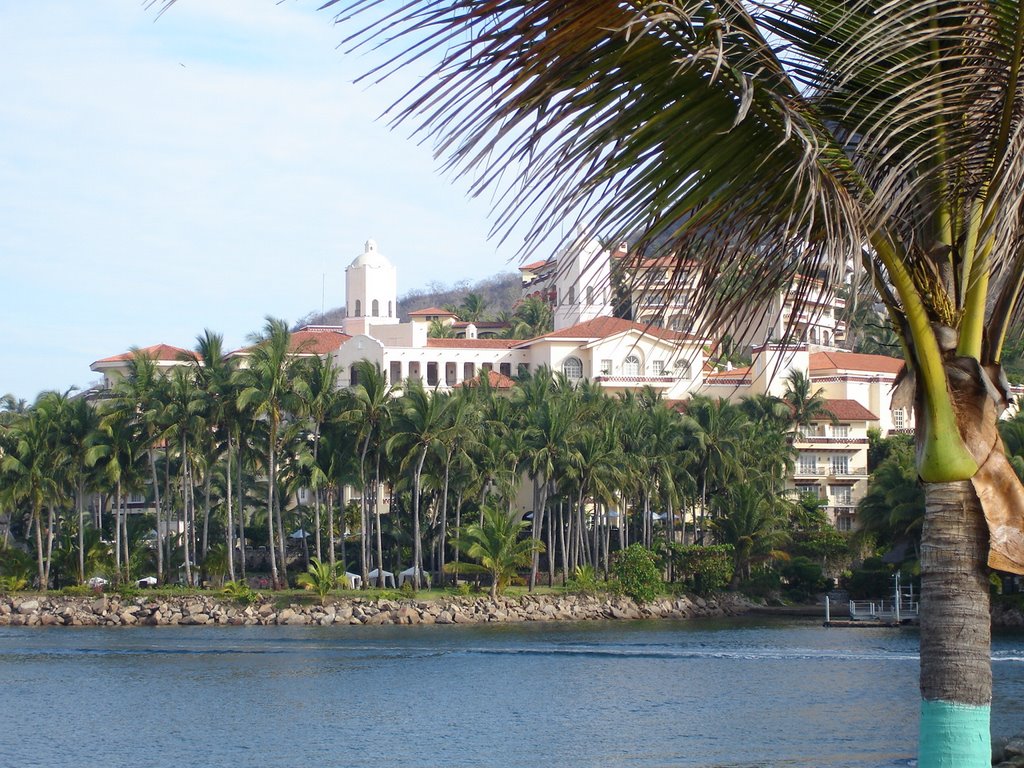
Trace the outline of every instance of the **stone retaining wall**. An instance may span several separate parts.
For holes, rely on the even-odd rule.
[[[271,598],[246,607],[217,596],[198,595],[150,598],[146,596],[123,598],[113,594],[93,598],[42,595],[28,596],[0,596],[0,626],[275,625],[297,625],[466,624],[496,622],[618,620],[725,616],[743,614],[751,605],[739,595],[723,595],[706,600],[697,596],[665,598],[640,606],[627,597],[596,597],[577,595],[529,595],[518,598],[497,598],[448,597],[436,600],[371,601],[358,598],[331,601],[325,606],[292,604],[279,608]]]

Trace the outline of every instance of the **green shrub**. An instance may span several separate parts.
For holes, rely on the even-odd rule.
[[[823,574],[820,564],[807,557],[795,557],[783,566],[782,574],[786,580],[790,597],[797,600],[805,600],[817,593],[826,590],[829,585]]]
[[[612,570],[616,576],[621,590],[638,603],[650,602],[659,594],[663,585],[655,556],[653,552],[639,544],[633,544],[616,554],[612,566]]]
[[[703,546],[699,545],[685,545],[674,543],[669,546],[669,553],[675,577],[686,582],[695,594],[706,595],[724,590],[730,583],[733,573],[733,546],[728,544]]]
[[[844,579],[843,587],[847,590],[851,599],[874,599],[887,596],[893,591],[892,580],[893,570],[878,558],[869,558],[862,563],[861,567],[853,571],[850,576]]]
[[[27,589],[29,585],[29,581],[22,576],[16,575],[0,576],[0,593],[14,592]]]
[[[223,590],[225,597],[239,604],[250,605],[260,600],[261,596],[244,582],[240,581],[229,581],[224,584]]]
[[[600,590],[601,586],[597,570],[592,566],[588,564],[586,565],[577,566],[572,577],[566,585],[568,589],[574,592],[582,594],[593,594]]]
[[[742,582],[739,587],[741,592],[749,597],[768,598],[776,597],[781,593],[782,581],[780,573],[771,569],[767,569],[754,573],[751,578]]]

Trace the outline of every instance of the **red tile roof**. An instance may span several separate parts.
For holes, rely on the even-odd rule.
[[[809,368],[811,373],[829,370],[848,370],[866,372],[898,374],[902,369],[905,362],[901,359],[879,355],[837,351],[822,351],[809,354]]]
[[[534,271],[541,268],[545,266],[549,263],[549,260],[542,260],[519,266],[519,271]]]
[[[494,389],[512,389],[515,385],[515,381],[509,377],[497,371],[492,370],[487,371],[490,387]],[[462,386],[471,388],[478,387],[481,381],[480,374],[463,382]]]
[[[878,420],[878,416],[874,414],[857,401],[848,399],[825,399],[825,407],[838,419],[844,421]],[[830,417],[824,417],[818,420],[831,421]]]
[[[487,338],[470,339],[458,338],[427,338],[427,347],[444,348],[479,348],[508,349],[520,343],[519,341],[509,339]]]
[[[422,309],[408,313],[410,317],[434,315],[438,315],[451,317],[455,317],[457,314],[443,308],[431,307]]]
[[[159,344],[135,350],[141,352],[154,361],[180,361],[189,354],[189,350],[184,349],[164,344]],[[134,355],[133,351],[123,353],[108,357],[95,361],[93,365],[105,363],[125,362],[131,360]]]
[[[611,336],[630,331],[636,331],[669,341],[678,342],[696,339],[690,335],[641,323],[613,317],[599,317],[561,330],[551,332],[522,343],[524,345],[543,339],[578,339],[582,340],[606,338]]]
[[[291,332],[289,342],[289,351],[294,352],[301,350],[300,355],[325,355],[337,350],[345,342],[353,337],[335,328],[310,326]],[[247,346],[234,351],[230,355],[246,355],[254,346]]]
[[[748,379],[752,370],[750,366],[734,368],[733,370],[715,370],[705,374],[705,378],[708,383],[715,383],[719,380],[725,379],[730,381]]]
[[[352,338],[350,335],[333,329],[313,329],[302,329],[291,334],[290,343],[290,350],[295,351],[301,348],[303,354],[325,355],[337,350],[345,342]]]

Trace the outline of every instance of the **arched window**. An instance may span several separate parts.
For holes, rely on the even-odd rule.
[[[360,318],[361,314],[361,302],[358,298],[355,302],[355,316]]]
[[[350,365],[350,386],[355,387],[359,382],[358,374],[358,370],[355,364]]]
[[[373,317],[379,316],[379,303],[377,299],[372,300],[372,306],[371,313]]]
[[[638,357],[634,355],[627,356],[623,363],[623,376],[635,377],[640,375],[640,361]]]
[[[575,382],[579,380],[583,377],[583,368],[582,363],[577,357],[567,357],[562,364],[562,371],[568,380]]]

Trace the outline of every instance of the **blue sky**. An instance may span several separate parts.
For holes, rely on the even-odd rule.
[[[181,0],[160,18],[140,0],[36,0],[0,3],[0,244],[4,296],[0,305],[0,390],[32,400],[40,390],[86,385],[97,378],[87,367],[97,358],[160,342],[189,348],[205,327],[223,333],[229,347],[240,346],[268,314],[292,321],[321,306],[325,290],[327,307],[342,305],[344,269],[371,236],[399,270],[399,293],[431,283],[473,280],[514,268],[515,242],[500,246],[486,237],[491,225],[487,201],[467,199],[466,184],[443,177],[430,150],[407,139],[411,127],[392,131],[377,117],[410,81],[368,87],[351,84],[373,61],[338,50],[343,33],[315,0]]]

